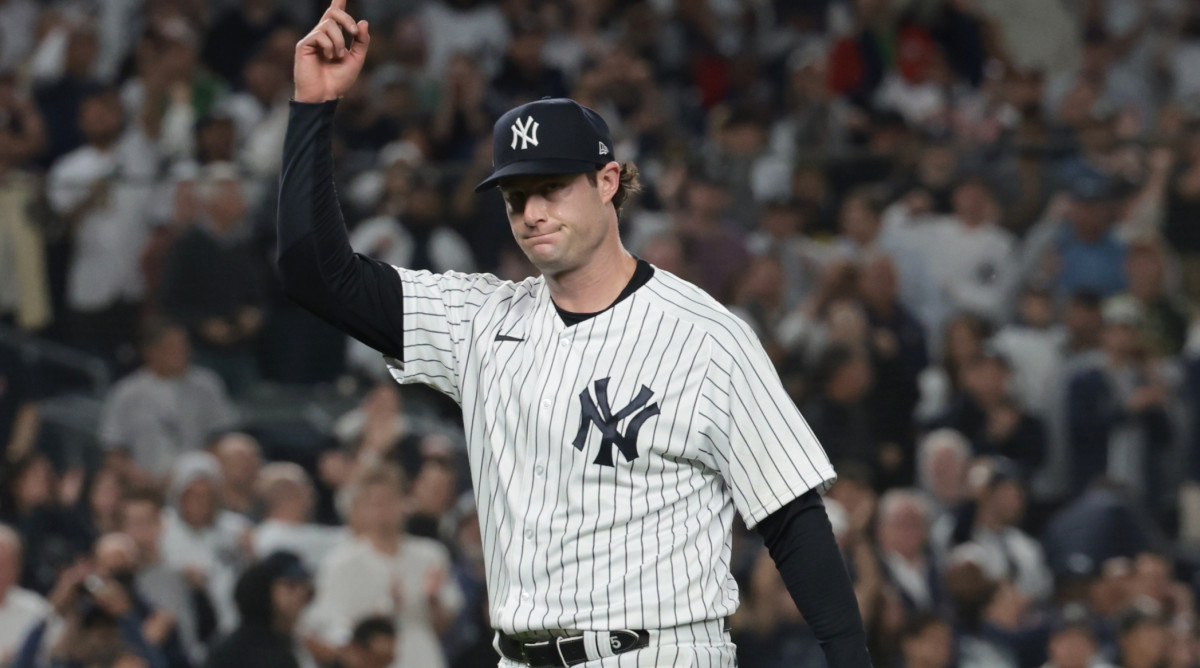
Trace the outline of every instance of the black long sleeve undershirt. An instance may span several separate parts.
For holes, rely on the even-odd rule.
[[[403,360],[403,302],[402,283],[396,270],[387,264],[352,252],[333,181],[331,127],[337,101],[313,104],[292,101],[290,106],[281,173],[277,222],[279,272],[286,295],[293,301],[344,332],[387,355]]]
[[[820,644],[829,668],[871,668],[872,664],[866,645],[866,637],[855,593],[820,495],[809,490],[760,522],[756,529],[763,538],[788,590]]]

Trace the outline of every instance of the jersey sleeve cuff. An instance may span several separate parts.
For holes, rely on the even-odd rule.
[[[816,490],[819,494],[824,495],[833,485],[837,479],[837,474],[831,465],[818,470],[817,475],[819,482],[810,486],[799,486],[789,489],[784,493],[777,493],[763,503],[747,509],[742,515],[743,521],[748,529],[753,529],[762,521],[795,499],[812,490]]]

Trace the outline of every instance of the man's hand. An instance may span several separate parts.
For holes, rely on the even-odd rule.
[[[370,39],[366,20],[356,22],[345,11],[346,0],[334,0],[313,30],[297,43],[294,62],[295,100],[299,102],[318,103],[339,98],[347,91],[355,80],[363,65]],[[352,44],[347,44],[343,29],[354,38]]]

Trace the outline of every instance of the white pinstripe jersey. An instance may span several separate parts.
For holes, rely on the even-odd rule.
[[[548,629],[664,628],[728,616],[737,608],[738,591],[730,572],[731,530],[735,507],[750,527],[809,489],[826,490],[836,477],[825,452],[786,393],[759,342],[748,327],[698,288],[657,267],[649,281],[610,309],[570,327],[558,315],[542,277],[511,284],[488,274],[435,274],[399,269],[404,291],[404,362],[388,359],[392,374],[400,383],[427,383],[461,404],[482,534],[492,626],[508,633]]]

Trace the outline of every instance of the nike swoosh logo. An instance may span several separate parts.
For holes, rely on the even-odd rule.
[[[510,336],[503,334],[497,333],[495,340],[498,341],[513,341],[520,342],[525,340],[522,338],[518,338]]]

